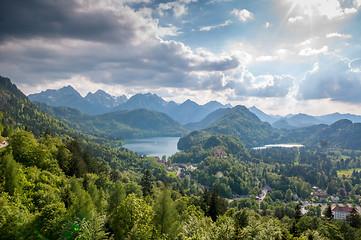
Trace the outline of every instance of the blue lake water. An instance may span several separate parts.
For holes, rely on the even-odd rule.
[[[299,144],[271,144],[267,145],[264,145],[266,146],[251,148],[255,150],[260,150],[265,149],[278,147],[281,148],[297,148],[304,147],[303,145]]]
[[[177,144],[179,139],[179,137],[154,137],[152,138],[145,138],[133,139],[125,140],[125,145],[123,145],[123,147],[135,152],[139,154],[150,156],[157,156],[161,158],[164,154],[168,157],[179,151],[177,148]]]

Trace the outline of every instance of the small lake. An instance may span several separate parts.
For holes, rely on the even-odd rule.
[[[135,152],[139,154],[150,156],[157,156],[161,158],[164,154],[168,157],[179,151],[177,148],[177,144],[179,139],[181,138],[178,137],[155,137],[151,138],[147,138],[131,139],[125,140],[125,145],[121,146]]]
[[[256,150],[261,150],[265,149],[278,147],[283,148],[297,148],[304,147],[303,145],[299,144],[268,144],[270,145],[265,145],[261,147],[255,147],[251,149]]]

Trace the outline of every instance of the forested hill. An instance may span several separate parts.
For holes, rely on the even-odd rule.
[[[40,103],[35,103],[41,110],[66,123],[73,128],[89,134],[101,137],[118,139],[121,138],[149,137],[160,136],[180,136],[187,131],[178,123],[165,114],[149,110],[143,109],[120,111],[113,112],[100,115],[87,115],[75,109],[64,107],[55,107]]]
[[[45,131],[49,130],[54,133],[60,136],[61,135],[75,136],[76,132],[71,129],[65,124],[42,112],[38,110],[34,104],[16,87],[16,85],[11,83],[10,79],[0,76],[0,110],[3,114],[2,122],[5,127],[4,131],[4,135],[9,135],[8,131],[11,129],[27,129],[34,133],[35,136],[41,136]]]
[[[297,142],[302,143],[310,147],[319,147],[321,142],[321,141],[325,141],[328,147],[333,147],[345,149],[360,150],[361,148],[361,123],[353,123],[349,120],[344,119],[336,122],[330,125],[322,124],[309,127],[302,128],[290,130],[283,130],[282,133],[283,137],[281,138],[285,141],[292,142]]]
[[[216,121],[209,127],[202,130],[210,134],[223,134],[232,135],[237,137],[244,143],[246,147],[252,147],[259,146],[272,142],[279,140],[280,134],[277,130],[272,128],[270,124],[265,122],[260,121],[258,117],[247,109],[246,107],[240,105],[230,109],[229,109]]]

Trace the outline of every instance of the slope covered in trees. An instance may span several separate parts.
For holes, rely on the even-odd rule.
[[[169,117],[166,114],[144,109],[140,109],[125,111],[119,111],[98,115],[86,115],[75,109],[64,107],[54,107],[40,103],[35,103],[39,108],[41,110],[66,123],[73,128],[94,135],[103,137],[116,139],[123,138],[147,137],[162,136],[179,136],[187,131],[180,124]]]
[[[260,121],[257,116],[249,111],[246,107],[242,106],[237,106],[233,108],[228,110],[215,122],[210,126],[202,130],[210,134],[221,134],[232,135],[237,137],[248,147],[253,147],[260,146],[266,144],[270,142],[277,142],[280,136],[279,132],[271,127],[272,126],[268,123]],[[195,132],[191,134],[197,135]],[[183,138],[187,139],[187,135]],[[187,141],[186,139],[181,141]]]
[[[56,134],[61,135],[75,135],[75,132],[71,129],[65,124],[42,112],[38,110],[34,104],[28,100],[28,99],[15,85],[11,83],[10,79],[6,78],[0,76],[0,110],[3,114],[2,122],[6,127],[4,133],[6,137],[9,133],[10,129],[27,129],[34,133],[37,136],[41,136],[47,129]]]
[[[361,239],[361,218],[354,210],[346,221],[334,221],[325,210],[325,217],[321,216],[321,206],[308,206],[306,214],[302,214],[300,203],[295,200],[294,192],[303,200],[316,201],[310,194],[311,186],[316,185],[331,194],[340,193],[340,201],[358,203],[357,195],[361,194],[360,171],[354,170],[350,176],[341,178],[336,175],[338,170],[361,167],[360,151],[323,152],[304,149],[273,149],[265,151],[247,150],[238,138],[228,135],[212,135],[207,132],[193,132],[190,146],[184,145],[187,153],[204,154],[196,169],[190,170],[190,177],[181,178],[168,171],[165,165],[157,163],[154,158],[142,158],[136,154],[124,149],[112,149],[82,138],[65,138],[61,131],[51,134],[46,131],[35,135],[29,131],[18,129],[25,125],[15,121],[24,121],[22,116],[11,115],[13,122],[4,121],[4,129],[8,128],[10,145],[0,149],[0,239],[218,239],[226,240],[243,239]],[[262,201],[256,199],[266,184],[274,190],[265,195]],[[235,198],[230,202],[223,198],[234,194],[246,194],[244,198]],[[30,112],[25,109],[19,114]],[[342,126],[350,125],[343,122]]]
[[[309,147],[317,148],[320,145],[321,141],[326,141],[328,147],[357,150],[361,149],[361,123],[353,123],[349,120],[343,119],[345,120],[340,120],[328,126],[324,124],[311,126],[309,127],[290,130],[282,130],[282,139],[285,141],[302,143]]]

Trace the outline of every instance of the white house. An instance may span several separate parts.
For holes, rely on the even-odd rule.
[[[352,212],[352,207],[347,207],[335,206],[332,210],[333,215],[334,219],[341,220],[346,220],[347,216]]]

